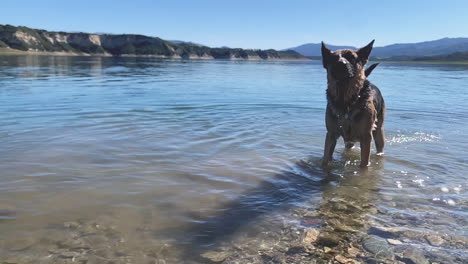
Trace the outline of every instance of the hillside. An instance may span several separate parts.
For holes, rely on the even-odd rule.
[[[55,32],[19,26],[4,25],[0,25],[0,48],[11,50],[26,52],[77,55],[123,56],[146,56],[166,58],[192,58],[217,59],[307,59],[295,51],[258,50],[219,48],[212,48],[192,43],[184,42],[175,43],[156,37],[132,34],[123,34],[119,35],[111,34],[99,34]]]
[[[321,43],[307,43],[309,44],[305,44],[295,47],[284,50],[293,50],[305,56],[312,57],[321,57]],[[346,49],[355,49],[355,47],[351,46],[342,46],[332,45],[327,44],[327,48],[328,46],[331,50]]]
[[[394,44],[381,47],[373,47],[372,56],[377,59],[382,59],[392,57],[405,57],[410,56],[414,57],[446,55],[458,52],[468,52],[468,38],[442,38],[444,39],[414,43]],[[314,57],[321,56],[320,43],[310,43],[289,49],[294,50],[302,54],[302,55]],[[347,48],[354,48],[356,47],[344,46],[339,46],[327,45],[333,50]]]
[[[468,52],[458,52],[454,53],[445,55],[427,56],[401,56],[389,57],[381,59],[381,61],[404,61],[425,62],[464,62],[462,63],[468,62]]]
[[[376,57],[406,56],[430,56],[445,55],[454,53],[459,52],[468,52],[468,38],[445,38],[437,40],[416,43],[400,44],[395,44],[382,47],[377,47],[373,49],[372,55]]]

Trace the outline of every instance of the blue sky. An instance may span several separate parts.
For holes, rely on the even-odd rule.
[[[0,24],[21,25],[49,30],[115,33],[134,33],[160,37],[164,39],[192,41],[214,47],[223,46],[247,48],[265,48],[283,49],[306,43],[316,43],[322,41],[333,44],[361,46],[376,38],[376,47],[396,43],[407,43],[438,39],[444,37],[468,37],[468,1],[436,0],[417,1],[407,0],[379,1],[375,0],[345,1],[332,0],[328,1],[294,0],[285,1],[243,0],[229,1],[217,0],[168,0],[164,1],[136,0],[130,1],[112,0],[102,0],[48,1],[28,0],[14,1],[2,1],[1,8]]]

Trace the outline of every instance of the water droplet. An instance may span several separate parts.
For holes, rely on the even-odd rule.
[[[418,180],[413,180],[413,182],[417,183],[420,187],[424,187],[424,180],[422,179],[416,179]]]
[[[400,181],[396,181],[397,186],[398,188],[402,188],[401,182]]]
[[[450,199],[449,199],[445,202],[448,204],[454,206],[452,205],[456,205],[456,202],[454,200]]]

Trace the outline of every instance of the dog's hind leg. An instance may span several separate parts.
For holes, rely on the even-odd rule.
[[[332,160],[333,153],[337,142],[337,136],[333,133],[327,132],[325,143],[324,154],[322,162],[322,166],[325,167],[327,166],[329,161]]]
[[[363,168],[367,168],[368,165],[369,167],[370,161],[370,153],[372,138],[372,133],[369,131],[367,135],[365,135],[361,136],[360,142],[361,152],[361,158],[360,167]]]
[[[375,144],[376,145],[377,155],[383,155],[384,153],[383,151],[385,143],[384,129],[383,126],[379,128],[378,128],[373,132]]]

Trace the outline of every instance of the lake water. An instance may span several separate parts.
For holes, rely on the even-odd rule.
[[[251,258],[253,264],[261,249],[286,248],[295,243],[293,238],[311,227],[326,233],[335,220],[360,219],[354,227],[362,240],[368,235],[399,240],[406,247],[413,247],[430,261],[461,263],[468,261],[468,136],[468,66],[381,63],[369,78],[381,89],[387,104],[385,157],[377,157],[373,146],[370,170],[366,173],[358,170],[359,150],[345,151],[342,139],[337,146],[331,172],[320,169],[325,133],[324,120],[326,77],[319,61],[164,60],[144,58],[57,57],[51,56],[0,56],[0,260],[21,263],[145,263],[179,263],[183,261],[204,262],[197,257],[209,250],[226,253],[225,261]],[[358,208],[349,212],[332,209],[341,203]],[[357,234],[351,235],[339,234],[344,242]]]

